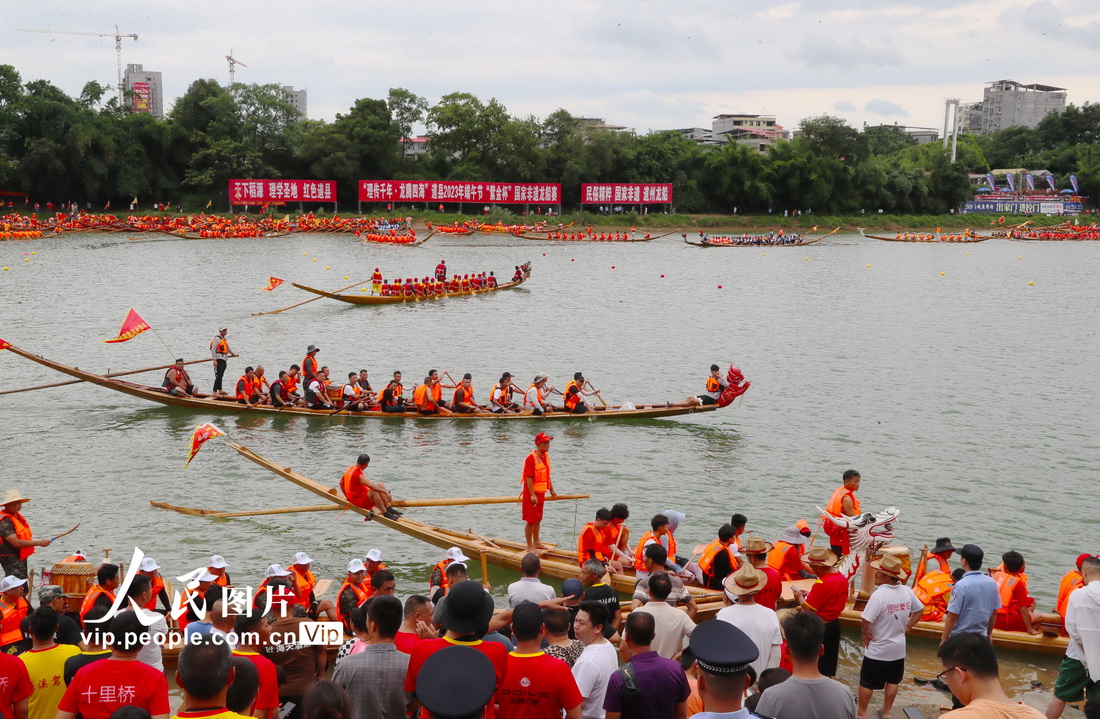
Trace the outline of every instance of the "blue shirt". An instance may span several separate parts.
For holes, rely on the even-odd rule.
[[[968,571],[954,586],[946,612],[957,615],[957,621],[950,635],[964,633],[987,634],[994,612],[1002,606],[996,582],[990,577],[978,571]]]

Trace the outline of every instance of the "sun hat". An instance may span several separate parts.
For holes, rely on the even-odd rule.
[[[283,568],[280,564],[275,563],[268,566],[265,572],[265,578],[283,577],[287,576],[291,573]]]
[[[762,537],[754,536],[749,536],[742,542],[741,549],[741,554],[765,554],[771,551],[775,547],[770,543],[765,541]]]
[[[5,505],[10,503],[31,501],[30,499],[22,496],[19,490],[12,489],[10,490],[6,490],[0,498],[0,505]]]
[[[27,584],[28,580],[26,579],[20,579],[12,575],[7,575],[0,582],[0,592],[6,592],[20,586]]]
[[[904,568],[901,559],[892,554],[884,554],[880,559],[871,562],[870,566],[877,571],[904,581],[908,578],[908,573]]]
[[[936,546],[930,550],[930,554],[939,554],[945,552],[952,552],[957,551],[956,548],[952,546],[950,538],[947,537],[943,537],[936,540]]]
[[[727,595],[730,595],[731,599],[743,595],[756,593],[764,589],[767,583],[767,574],[749,564],[745,563],[735,572],[727,576],[723,583],[723,588]]]
[[[378,563],[383,559],[383,554],[381,550],[376,548],[372,548],[374,549],[369,550],[364,557],[364,561],[368,561]]]
[[[811,565],[831,567],[836,565],[838,558],[832,551],[823,547],[812,547],[802,558],[802,562],[807,565]]]

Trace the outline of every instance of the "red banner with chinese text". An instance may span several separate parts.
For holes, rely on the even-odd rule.
[[[127,341],[152,328],[140,315],[135,309],[131,307],[128,312],[122,323],[118,336],[112,339],[102,340],[106,343],[119,343]]]
[[[546,183],[505,183],[481,182],[360,180],[359,185],[359,200],[365,202],[413,202],[446,203],[464,202],[498,204],[561,204],[561,185]]]
[[[632,204],[666,204],[672,202],[673,192],[673,184],[629,183],[597,183],[595,184],[582,184],[581,193],[581,204],[623,203]]]
[[[336,181],[300,180],[276,180],[266,179],[260,180],[232,179],[228,182],[229,199],[232,205],[284,204],[288,202],[336,202]]]

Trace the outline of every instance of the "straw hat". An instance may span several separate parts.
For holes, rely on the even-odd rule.
[[[908,574],[905,570],[901,560],[897,556],[890,554],[884,554],[881,559],[871,562],[870,566],[877,571],[904,581],[908,578]]]
[[[30,499],[22,496],[19,490],[12,489],[10,490],[6,490],[0,497],[0,505],[5,505],[16,502],[22,502],[31,501]]]
[[[723,582],[723,588],[728,595],[738,596],[755,593],[764,589],[767,583],[767,574],[745,562],[736,572],[729,575]]]
[[[807,565],[814,566],[812,565],[831,567],[837,563],[838,557],[826,547],[812,547],[802,558],[803,563]]]
[[[748,536],[742,543],[740,552],[743,554],[765,554],[769,552],[773,549],[773,545],[762,538],[757,536]]]

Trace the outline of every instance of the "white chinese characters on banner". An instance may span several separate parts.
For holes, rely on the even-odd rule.
[[[613,204],[617,203],[636,204],[666,204],[672,202],[672,184],[634,183],[597,183],[597,184],[582,184],[581,199],[581,204]]]
[[[434,181],[398,181],[362,180],[359,184],[359,200],[365,202],[396,201],[411,202],[450,203],[463,202],[505,204],[561,204],[561,184],[539,183],[501,183]]]
[[[336,181],[298,180],[250,180],[237,179],[228,181],[230,204],[237,205],[276,203],[284,203],[289,201],[306,202],[336,202]]]

